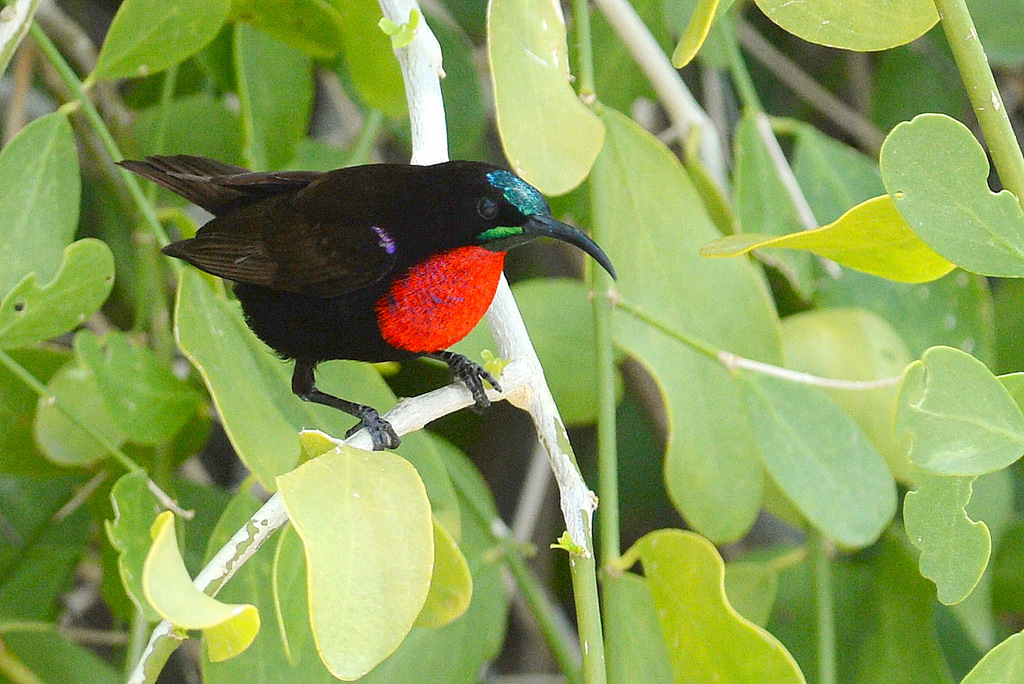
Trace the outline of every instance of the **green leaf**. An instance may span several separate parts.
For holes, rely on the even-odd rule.
[[[594,169],[590,184],[596,237],[619,271],[618,292],[625,304],[641,309],[656,325],[617,309],[613,333],[617,344],[640,361],[653,376],[666,405],[668,436],[665,473],[669,496],[692,527],[718,542],[742,537],[758,515],[762,500],[763,474],[754,437],[743,410],[742,396],[733,376],[715,360],[695,351],[666,330],[769,363],[780,361],[778,321],[764,281],[756,268],[745,260],[709,260],[698,256],[697,249],[718,235],[679,161],[651,135],[616,111],[603,109],[601,115],[609,134]]]
[[[1024,24],[1024,5],[1014,0],[970,0],[968,4],[980,41],[985,48],[986,56],[995,66],[1018,67],[1024,63],[1024,39],[1016,28]]]
[[[499,133],[506,156],[513,170],[545,194],[560,195],[572,190],[585,179],[602,147],[605,132],[602,123],[578,98],[569,83],[565,24],[559,7],[547,0],[494,0],[488,7],[488,52]]]
[[[918,487],[906,495],[904,505],[904,520],[907,534],[912,543],[921,550],[920,564],[921,574],[936,583],[939,601],[948,605],[960,602],[973,591],[987,565],[991,549],[991,537],[985,523],[972,521],[964,510],[971,497],[974,477],[954,477],[924,476],[919,479]]]
[[[946,347],[934,347],[907,368],[900,391],[896,419],[897,433],[910,439],[910,459],[925,470],[934,474],[968,476],[979,475],[1006,467],[1024,454],[1024,417],[1006,389],[980,361],[961,351]]]
[[[113,520],[104,520],[107,537],[118,553],[118,570],[125,590],[137,608],[141,609],[149,622],[158,620],[159,616],[146,599],[142,584],[143,568],[151,544],[150,531],[163,508],[149,488],[149,478],[143,470],[120,476],[111,491],[110,496],[115,516]]]
[[[628,571],[619,576],[608,576],[602,586],[602,600],[608,680],[612,684],[630,684],[634,682],[644,682],[650,684],[670,684],[673,680],[668,648],[663,637],[653,596],[646,580]]]
[[[120,6],[105,37],[92,78],[130,78],[156,73],[195,54],[214,39],[228,15],[231,0],[126,0]]]
[[[472,595],[472,577],[466,561],[453,537],[435,518],[433,522],[434,558],[432,573],[428,594],[422,609],[416,618],[415,625],[419,627],[442,627],[464,614],[470,603]]]
[[[340,679],[353,680],[367,673],[397,648],[408,633],[427,598],[434,555],[430,506],[423,485],[412,464],[389,452],[368,452],[341,447],[305,464],[277,480],[287,513],[305,547],[308,571],[310,613],[318,650],[331,673]]]
[[[749,373],[743,375],[747,408],[763,461],[774,482],[807,519],[831,538],[844,546],[861,547],[874,542],[892,519],[897,504],[895,484],[881,455],[852,419],[816,389],[773,376]]]
[[[776,247],[808,251],[859,271],[901,282],[918,283],[938,279],[951,271],[955,265],[935,252],[917,236],[903,220],[890,197],[884,195],[869,200],[852,208],[834,223],[812,230],[798,232],[779,237],[746,233],[723,237],[701,248],[701,255],[713,257],[736,256],[757,249]]]
[[[1024,633],[1017,633],[1009,637],[999,644],[985,655],[962,681],[961,684],[1024,684]]]
[[[729,603],[724,591],[724,563],[713,545],[698,535],[686,531],[666,529],[649,533],[640,539],[624,556],[631,564],[639,557],[657,610],[675,681],[711,682],[718,681],[783,684],[787,682],[803,683],[804,679],[798,666],[784,646],[766,631],[742,617]]]
[[[0,480],[0,518],[3,522],[4,543],[0,543],[0,622],[11,620],[36,620],[55,621],[62,612],[61,598],[74,587],[75,569],[81,561],[90,530],[90,517],[85,507],[78,507],[69,514],[60,515],[65,506],[78,495],[78,490],[86,483],[79,477],[61,477],[41,479],[2,476]]]
[[[33,438],[33,423],[37,408],[38,396],[34,390],[5,366],[0,365],[0,424],[5,427],[0,432],[0,475],[24,475],[36,477],[52,477],[65,473],[42,455]],[[40,382],[48,383],[52,377],[70,358],[70,353],[58,348],[40,347],[10,351],[11,358]]]
[[[344,70],[347,80],[351,82],[359,96],[369,107],[380,110],[393,119],[404,117],[407,112],[406,96],[400,68],[389,37],[380,30],[378,23],[382,16],[380,5],[374,0],[330,0],[342,17]]]
[[[730,603],[740,615],[755,624],[765,626],[770,618],[778,587],[778,571],[770,562],[736,561],[725,565],[724,585],[726,594]]]
[[[759,8],[773,21],[786,30],[807,41],[833,47],[858,51],[879,51],[908,43],[924,34],[939,20],[934,4],[929,0],[904,0],[895,3],[888,0],[819,0],[813,3],[802,3],[785,0],[755,0]]]
[[[1024,276],[1024,212],[1015,197],[1007,190],[992,194],[987,185],[989,166],[985,152],[966,126],[945,115],[925,114],[897,126],[890,132],[881,150],[880,161],[885,185],[897,208],[914,231],[938,253],[964,269],[984,275],[1017,277]]]
[[[205,92],[172,99],[164,105],[148,107],[140,112],[132,128],[140,143],[140,153],[144,155],[164,153],[171,150],[176,154],[188,154],[211,157],[230,164],[242,163],[241,144],[241,127],[239,115],[223,101]],[[164,127],[161,141],[157,139],[157,131],[161,130],[161,120]]]
[[[782,341],[786,368],[822,377],[854,381],[870,381],[900,376],[912,359],[902,340],[884,320],[871,312],[859,309],[819,309],[790,316],[784,319]],[[894,384],[873,389],[821,389],[857,423],[884,457],[891,473],[900,482],[913,482],[915,469],[908,456],[906,446],[897,441],[893,421],[899,385]]]
[[[677,46],[672,55],[671,62],[675,68],[683,68],[694,58],[706,39],[719,4],[718,0],[697,0],[696,7]]]
[[[1024,575],[1020,570],[1024,565],[1024,521],[1016,520],[1005,530],[999,539],[993,560],[992,608],[997,615],[1018,614],[1024,612]]]
[[[85,238],[65,247],[59,270],[49,283],[39,286],[35,272],[29,274],[0,301],[0,347],[9,348],[25,347],[54,337],[70,330],[81,324],[103,304],[112,289],[114,278],[114,260],[109,248],[103,243],[93,238]]]
[[[151,531],[153,542],[143,566],[142,585],[146,598],[159,615],[181,629],[203,629],[208,658],[214,661],[225,660],[245,651],[252,642],[260,627],[260,614],[252,604],[227,604],[217,600],[197,589],[188,574],[178,547],[173,513],[166,511],[158,515]]]
[[[243,130],[243,153],[248,166],[258,170],[283,168],[293,153],[298,142],[306,136],[313,102],[313,64],[311,59],[273,38],[244,25],[238,25],[235,30],[234,55]]]
[[[797,123],[792,168],[806,199],[818,221],[823,223],[832,223],[853,206],[885,192],[876,160],[822,133],[812,126]]]
[[[113,331],[101,339],[90,331],[84,331],[75,336],[74,348],[80,362],[91,369],[96,386],[115,424],[131,441],[139,444],[156,445],[169,441],[201,407],[202,399],[196,391],[175,376],[169,364],[161,360],[149,348],[133,343],[127,334]]]
[[[80,188],[80,180],[74,136],[66,116],[60,112],[41,117],[26,126],[0,151],[0,217],[0,252],[4,257],[0,262],[0,296],[5,295],[31,272],[44,282],[54,276],[62,262],[62,251],[72,240],[78,223]]]
[[[56,402],[39,399],[34,425],[36,442],[49,460],[62,466],[88,466],[109,456],[109,451],[92,436],[66,417],[65,411],[75,417],[79,424],[89,425],[93,431],[115,446],[122,446],[127,439],[114,422],[96,386],[96,379],[88,368],[77,363],[69,363],[53,376],[47,386],[48,391],[56,398]],[[58,410],[55,404],[59,404],[62,410]]]
[[[344,27],[342,17],[329,1],[322,0],[231,0],[231,17],[245,22],[274,38],[304,53],[318,57],[331,57],[341,50],[344,40]]]
[[[21,663],[31,677],[30,682],[58,682],[62,684],[117,684],[124,681],[123,673],[115,669],[91,651],[76,644],[66,637],[56,632],[56,625],[54,631],[26,633],[9,632],[3,635],[7,662]]]

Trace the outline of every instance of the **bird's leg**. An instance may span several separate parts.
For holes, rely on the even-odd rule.
[[[346,439],[365,426],[372,440],[373,450],[393,449],[399,447],[400,439],[390,423],[381,417],[373,407],[348,401],[323,392],[316,388],[314,374],[315,362],[304,359],[296,358],[292,379],[292,390],[300,399],[336,408],[357,418],[361,421],[346,433]]]
[[[451,370],[454,377],[465,384],[472,394],[476,409],[481,410],[487,408],[490,404],[483,386],[483,381],[487,381],[495,390],[502,392],[501,387],[493,376],[481,366],[462,355],[448,351],[442,351],[428,355],[431,357],[445,362]]]

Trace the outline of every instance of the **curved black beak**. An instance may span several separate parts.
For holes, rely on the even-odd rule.
[[[570,244],[580,249],[588,254],[611,275],[612,279],[618,279],[615,270],[606,254],[590,237],[576,229],[555,219],[549,215],[535,214],[529,217],[522,227],[522,234],[524,238],[541,237],[550,237]]]

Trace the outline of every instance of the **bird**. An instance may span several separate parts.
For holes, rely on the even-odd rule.
[[[187,155],[159,156],[120,161],[118,165],[187,199],[213,215],[192,237],[167,244],[161,252],[231,282],[249,328],[282,359],[295,361],[290,386],[297,398],[342,410],[360,420],[345,436],[367,428],[374,450],[399,447],[401,439],[375,408],[325,393],[315,386],[315,369],[320,362],[342,359],[370,362],[402,361],[425,356],[446,362],[454,377],[468,387],[478,410],[489,406],[483,382],[501,391],[498,381],[480,365],[447,349],[467,335],[485,313],[496,293],[507,250],[542,236],[557,239],[585,251],[614,278],[616,272],[604,251],[584,233],[555,219],[542,193],[510,171],[487,163],[461,160],[425,165],[382,163],[347,167],[328,171],[253,171],[205,157]]]

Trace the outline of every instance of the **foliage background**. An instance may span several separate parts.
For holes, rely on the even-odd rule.
[[[873,53],[823,47],[761,3],[725,3],[695,61],[680,72],[722,135],[723,175],[685,152],[709,141],[686,140],[602,11],[587,10],[592,47],[558,33],[558,14],[550,3],[508,2],[483,2],[452,0],[426,9],[426,19],[442,44],[451,157],[506,162],[551,196],[556,215],[591,229],[619,269],[614,317],[601,319],[605,284],[571,252],[539,243],[513,253],[507,269],[586,477],[603,498],[598,527],[608,671],[612,681],[681,681],[726,667],[731,681],[799,681],[793,661],[808,681],[998,681],[992,670],[967,674],[997,643],[1016,650],[1022,610],[1020,464],[1024,441],[1019,379],[990,377],[1024,370],[1020,279],[983,277],[990,262],[927,282],[899,283],[837,266],[804,252],[768,250],[723,262],[697,254],[723,233],[783,234],[829,222],[890,186],[882,142],[896,125],[926,111],[948,114],[982,137],[941,26],[913,35],[932,3],[895,3],[911,18],[891,15],[853,32]],[[4,74],[0,320],[0,682],[116,682],[134,664],[155,614],[139,579],[159,505],[136,472],[143,472],[196,516],[178,523],[182,555],[190,574],[254,511],[253,483],[269,488],[300,461],[299,428],[312,425],[340,436],[348,419],[295,401],[287,389],[288,370],[247,333],[221,283],[182,270],[156,252],[166,235],[194,231],[198,218],[170,194],[132,184],[110,164],[116,154],[192,153],[258,169],[334,167],[410,156],[402,79],[375,2],[181,2],[124,4],[81,1],[39,6],[37,36],[23,42]],[[399,453],[417,467],[435,516],[458,542],[475,587],[468,613],[442,628],[418,626],[368,678],[384,681],[462,681],[557,669],[581,680],[563,552],[546,548],[563,529],[549,483],[529,476],[534,429],[522,414],[501,403],[482,416],[461,411],[406,439]],[[185,681],[200,668],[205,681],[330,681],[307,626],[301,549],[288,531],[250,561],[219,598],[257,606],[263,627],[245,655],[215,664],[206,652],[179,650],[160,681]],[[953,181],[925,180],[947,207],[986,201],[986,168],[974,147],[946,155],[963,133],[935,119],[919,119],[904,148],[889,139],[892,167],[915,154]],[[951,394],[934,406],[938,424],[923,426],[898,387],[812,389],[756,370],[738,376],[710,357],[718,350],[821,377],[868,381],[899,376],[914,358],[919,382],[946,379]],[[1013,123],[1021,123],[1024,56],[1020,4],[1008,0],[968,2]],[[323,383],[379,406],[445,383],[444,369],[422,362],[378,369],[342,363],[325,365]],[[966,423],[982,423],[966,444],[994,461],[961,471],[923,468],[908,444],[908,428],[944,446],[963,435]],[[643,0],[633,5],[666,57],[695,13],[687,0]],[[759,111],[767,112],[800,193],[759,130]],[[81,75],[97,110],[60,104],[81,97],[59,54]],[[873,3],[821,3],[815,12],[854,16]],[[491,343],[483,327],[457,348],[475,357]],[[519,47],[523,43],[552,50],[539,72]],[[509,521],[525,548],[494,532],[495,515]],[[937,538],[932,567],[913,543]],[[973,256],[925,242],[955,264]],[[984,225],[1024,227],[1011,212]],[[687,526],[719,546],[667,530]],[[581,25],[579,3],[566,14],[571,31]],[[617,461],[597,456],[612,435]],[[655,606],[671,608],[672,620],[659,621]]]

